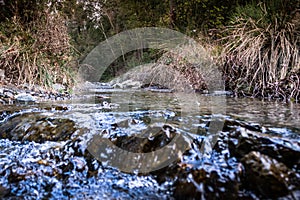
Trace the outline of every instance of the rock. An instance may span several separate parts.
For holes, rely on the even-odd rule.
[[[14,96],[15,92],[13,90],[9,89],[4,89],[3,94],[4,94],[6,98],[14,99]]]
[[[248,195],[246,194],[241,194],[239,190],[240,185],[239,180],[238,167],[233,166],[222,159],[222,155],[210,158],[205,160],[206,161],[196,158],[193,162],[189,163],[182,162],[175,165],[171,165],[165,168],[160,170],[152,173],[157,177],[158,182],[163,183],[168,183],[173,182],[172,186],[173,190],[173,197],[176,199],[247,199]],[[216,163],[220,164],[221,161],[222,166],[217,166]],[[188,154],[186,153],[183,155],[188,156]]]
[[[129,135],[125,133],[119,128],[119,124],[112,124],[111,131],[104,130],[101,135],[94,135],[92,139],[89,142],[88,149],[92,155],[107,165],[117,166],[122,171],[130,173],[134,172],[143,174],[163,168],[171,163],[175,163],[179,158],[184,150],[188,148],[189,144],[184,137],[180,136],[176,129],[172,128],[172,126],[167,124],[161,125],[153,125],[142,131],[137,134],[131,134]]]
[[[298,168],[299,170],[300,164],[300,146],[299,142],[293,141],[286,138],[282,138],[273,136],[255,131],[248,130],[244,128],[240,128],[232,133],[231,133],[229,141],[229,147],[230,153],[238,158],[241,158],[252,151],[256,151],[264,154],[276,159],[291,168]]]
[[[37,95],[42,98],[46,98],[48,95],[49,94],[41,93]]]
[[[140,88],[145,85],[159,85],[165,88],[169,88],[170,90],[179,91],[191,92],[196,90],[196,88],[193,88],[189,78],[185,77],[180,71],[167,65],[160,63],[151,63],[149,64],[141,65],[134,68],[122,75],[113,79],[110,83],[115,88]]]
[[[9,192],[10,191],[6,188],[0,185],[0,198],[4,198],[6,194],[7,195]]]
[[[200,151],[202,144],[202,138],[194,139],[190,149],[183,154],[183,159],[175,165],[171,165],[152,174],[155,174],[159,183],[164,183],[175,182],[172,184],[173,192],[173,197],[176,199],[251,199],[249,195],[241,192],[240,188],[241,164],[237,162],[237,160],[233,158],[229,158],[227,153],[228,151],[226,145],[221,145],[219,141],[214,148],[214,153],[206,158]],[[222,139],[224,144],[227,143],[224,136]],[[215,151],[217,147],[218,151]]]
[[[142,83],[138,81],[128,80],[124,80],[126,81],[116,83],[112,86],[115,88],[123,88],[121,89],[127,88],[131,88],[136,89],[141,87],[142,85]]]
[[[54,84],[53,83],[52,88],[57,91],[59,91],[57,92],[64,91],[66,89],[64,85],[60,84],[56,84],[58,83]]]
[[[97,88],[97,85],[88,81],[85,82],[80,85],[80,88],[87,89],[92,89]]]
[[[0,97],[2,104],[12,104],[17,102],[22,103],[26,103],[24,104],[35,102],[42,100],[48,100],[52,99],[53,100],[58,99],[62,100],[66,99],[70,99],[72,97],[67,92],[61,93],[58,92],[52,93],[48,91],[40,86],[36,85],[35,85],[24,84],[17,87],[13,85],[6,85],[5,87],[1,88],[0,89]]]
[[[153,173],[157,178],[158,182],[166,184],[173,181],[173,194],[175,199],[276,199],[280,198],[285,199],[299,199],[300,184],[299,165],[299,144],[297,141],[287,138],[276,137],[271,135],[260,133],[262,127],[256,124],[244,123],[235,120],[231,122],[226,121],[223,131],[213,149],[213,154],[207,158],[201,154],[201,140],[195,139],[191,149],[183,155],[188,158],[186,162],[184,160],[176,165],[170,166]]]
[[[36,98],[31,95],[32,94],[25,93],[21,93],[19,94],[14,96],[15,100],[19,102],[36,102]]]
[[[54,118],[42,116],[37,113],[24,113],[26,114],[21,114],[13,117],[9,119],[0,125],[0,138],[21,141],[34,141],[38,143],[42,143],[46,141],[63,141],[69,139],[72,135],[74,133],[78,130],[75,125],[74,121],[67,119]]]
[[[84,81],[86,82],[82,82],[76,85],[76,86],[72,89],[78,93],[83,92],[81,91],[95,90],[104,89],[102,90],[109,89],[113,89],[114,87],[108,83],[94,82]]]
[[[251,151],[250,153],[244,156],[241,160],[244,166],[245,170],[244,178],[243,182],[243,186],[252,190],[259,196],[263,198],[273,198],[271,199],[278,198],[284,196],[289,195],[289,190],[298,188],[299,190],[300,182],[295,173],[287,167],[287,166],[268,156],[256,151]]]
[[[174,91],[175,90],[167,89],[160,89],[150,88],[146,88],[144,89],[151,92],[160,93],[173,93]]]
[[[5,70],[1,69],[0,70],[0,81],[4,81],[5,79]]]
[[[97,86],[97,89],[111,89],[115,88],[108,83],[96,82],[97,83],[93,83]]]
[[[228,177],[221,176],[223,175],[216,171],[210,171],[202,168],[197,170],[193,169],[187,170],[189,169],[183,170],[182,168],[178,174],[178,178],[175,182],[175,188],[174,195],[175,199],[238,199],[238,193],[239,185],[237,180],[232,180]]]
[[[163,127],[151,127],[145,131],[140,135],[134,136],[124,136],[112,138],[110,138],[113,143],[117,146],[125,150],[136,153],[148,153],[159,149],[163,147],[169,143],[175,136],[177,134],[175,129],[172,127],[168,125],[164,125]],[[170,129],[167,132],[166,129]]]
[[[31,88],[33,92],[37,93],[35,94],[46,93],[47,91],[47,90],[41,86],[39,85],[33,85],[33,87]]]
[[[218,90],[220,91],[214,91],[209,95],[216,96],[229,96],[233,94],[232,92],[228,91],[224,91]]]
[[[147,84],[140,87],[147,91],[155,92],[160,93],[170,93],[174,92],[174,90],[167,88],[163,86],[150,84]]]

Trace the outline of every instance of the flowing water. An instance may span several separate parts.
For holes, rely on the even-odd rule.
[[[77,95],[74,99],[61,102],[45,102],[32,104],[2,105],[0,109],[0,198],[9,199],[21,198],[28,199],[175,199],[192,199],[245,198],[249,199],[269,198],[296,199],[300,197],[299,170],[300,140],[300,105],[291,103],[287,104],[279,102],[234,98],[221,95],[207,95],[175,93],[162,93],[144,90],[123,90],[95,88]],[[144,171],[132,159],[137,159],[130,153],[126,154],[115,151],[111,153],[114,145],[129,152],[143,155],[159,149],[163,150],[155,157],[163,160],[162,165],[152,156],[146,158],[154,160],[147,164]],[[188,145],[177,145],[176,158],[172,160],[163,147],[171,143],[177,134],[184,138],[181,142]],[[103,145],[103,139],[110,140],[113,145],[109,147]],[[275,187],[269,188],[270,183]],[[137,162],[146,162],[144,159]]]

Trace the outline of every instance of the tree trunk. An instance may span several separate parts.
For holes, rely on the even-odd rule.
[[[169,0],[170,14],[169,12],[170,17],[170,21],[169,24],[170,28],[174,28],[175,26],[175,22],[176,16],[175,9],[176,7],[175,0]]]

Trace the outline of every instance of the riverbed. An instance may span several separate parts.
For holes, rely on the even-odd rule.
[[[26,199],[196,199],[300,199],[300,104],[244,98],[235,98],[221,94],[178,93],[143,89],[115,89],[99,86],[76,94],[72,100],[35,102],[29,104],[21,103],[0,106],[0,198],[9,199],[21,198]]]

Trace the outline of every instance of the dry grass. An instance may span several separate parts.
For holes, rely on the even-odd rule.
[[[140,86],[142,85],[159,86],[163,88],[168,88],[180,92],[212,92],[215,90],[224,90],[221,73],[215,64],[210,54],[210,50],[208,50],[201,45],[197,44],[198,45],[188,45],[179,47],[163,54],[160,59],[158,59],[156,63],[144,65],[135,68],[120,77],[115,79],[110,83],[115,84],[120,84],[127,83],[129,79],[133,82],[138,82]]]
[[[299,42],[300,44],[299,28],[296,23],[288,22],[280,25],[276,20],[266,26],[259,26],[260,23],[251,19],[238,18],[235,25],[230,27],[226,31],[229,36],[223,39],[226,43],[222,55],[222,61],[225,65],[224,71],[229,88],[233,90],[238,94],[249,96],[274,98],[291,99],[299,100],[300,96],[300,85],[299,81],[300,69]]]
[[[67,85],[71,85],[73,81],[72,78],[72,69],[70,68],[73,56],[72,55],[72,50],[69,43],[70,39],[65,24],[64,18],[58,13],[50,13],[44,10],[30,25],[26,25],[21,24],[17,17],[15,17],[1,26],[6,28],[7,30],[3,29],[0,33],[1,37],[0,50],[0,69],[5,70],[6,79],[11,83],[19,85],[25,83],[32,85],[37,84],[44,86],[49,87],[54,83],[59,83]]]

